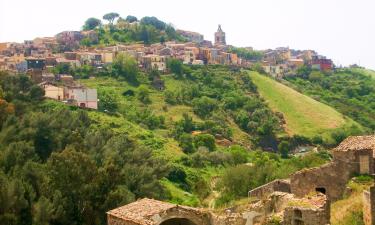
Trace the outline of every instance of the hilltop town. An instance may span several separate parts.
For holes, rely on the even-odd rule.
[[[333,61],[317,54],[314,50],[301,51],[282,47],[274,50],[270,49],[261,51],[254,51],[251,47],[243,48],[237,48],[226,43],[226,35],[220,24],[214,35],[214,43],[204,39],[203,35],[196,32],[181,30],[175,31],[181,41],[173,40],[168,41],[162,40],[158,43],[142,43],[124,44],[120,42],[113,45],[95,45],[100,42],[98,30],[70,31],[64,31],[52,37],[39,37],[32,40],[26,40],[22,43],[0,43],[0,70],[16,73],[27,73],[34,82],[38,83],[44,88],[46,97],[62,101],[85,108],[97,109],[97,95],[96,90],[86,88],[79,84],[75,84],[72,74],[62,74],[54,72],[53,68],[79,68],[86,66],[99,72],[104,67],[113,63],[117,55],[124,54],[132,56],[137,61],[139,68],[145,71],[155,70],[161,73],[167,73],[167,63],[169,59],[176,59],[187,65],[224,65],[242,68],[256,67],[276,78],[281,78],[285,76],[293,76],[298,69],[305,66],[326,72],[334,70]],[[113,29],[111,26],[124,27],[136,27],[144,21],[133,21],[129,22],[122,20],[115,25],[111,25],[103,29]],[[158,22],[163,23],[155,18],[152,19]],[[86,43],[92,43],[88,47]],[[91,77],[92,74],[85,74]],[[56,86],[57,81],[60,85]]]

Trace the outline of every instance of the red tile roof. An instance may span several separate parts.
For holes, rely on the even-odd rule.
[[[138,224],[146,225],[150,225],[155,222],[151,219],[152,216],[166,211],[172,208],[177,207],[177,205],[146,198],[140,200],[118,208],[112,210],[106,213],[108,214],[125,220],[134,222]]]
[[[367,149],[373,149],[375,154],[375,135],[370,135],[368,136],[353,136],[349,137],[342,142],[341,142],[339,146],[334,149],[337,151],[353,151]]]

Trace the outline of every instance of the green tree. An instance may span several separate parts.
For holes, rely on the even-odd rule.
[[[33,85],[30,89],[30,96],[31,100],[38,101],[42,100],[44,96],[45,92],[41,87],[37,85]]]
[[[170,90],[165,90],[164,93],[164,99],[166,103],[173,105],[177,104],[177,102],[176,97],[174,92]]]
[[[118,109],[118,99],[116,93],[112,90],[104,89],[100,89],[99,92],[99,108],[101,111],[105,111],[114,112]]]
[[[181,124],[183,128],[184,132],[188,133],[192,132],[195,128],[195,123],[194,125],[193,118],[187,113],[183,113],[183,119],[181,120]]]
[[[132,23],[138,21],[137,17],[130,15],[128,15],[125,20],[129,23]]]
[[[11,103],[9,103],[5,100],[0,98],[0,131],[2,126],[2,125],[6,120],[8,116],[14,114],[15,110],[14,105]]]
[[[114,12],[110,12],[112,13],[108,13],[103,16],[103,19],[108,21],[110,25],[113,25],[114,20],[119,17],[119,14]]]
[[[289,152],[290,147],[288,142],[286,141],[281,141],[283,142],[279,143],[278,147],[278,151],[279,151],[283,159],[284,158],[288,158]]]
[[[71,218],[75,218],[76,222],[79,222],[89,224],[93,224],[92,221],[101,216],[91,210],[95,203],[95,196],[98,191],[98,172],[94,162],[90,158],[89,156],[82,152],[79,152],[72,148],[68,148],[59,153],[53,153],[47,163],[47,167],[49,178],[48,185],[52,190],[56,190],[61,193],[63,198],[67,199],[70,203],[69,208],[65,208],[66,211]]]
[[[128,81],[133,83],[137,83],[138,68],[138,64],[135,58],[127,54],[119,53],[114,60],[113,65],[113,69],[115,74],[120,77],[123,77]]]
[[[148,29],[147,30],[147,26],[143,25],[141,26],[140,39],[141,40],[145,43],[143,44],[150,44],[151,40],[150,33]]]
[[[166,26],[166,23],[162,21],[161,21],[155,17],[143,17],[140,22],[141,22],[142,25],[150,25],[154,27],[159,30],[165,30]]]
[[[138,100],[142,101],[140,102],[147,104],[145,103],[150,103],[151,99],[150,101],[150,91],[146,85],[140,85],[138,88],[137,92],[137,96]]]
[[[206,96],[202,96],[204,97],[194,99],[192,103],[193,105],[193,109],[194,113],[203,118],[206,118],[210,116],[212,112],[216,109],[218,105],[216,100],[208,97]]]
[[[96,18],[90,18],[86,20],[84,26],[83,25],[83,30],[92,30],[101,25],[101,20]]]
[[[193,142],[193,138],[191,134],[183,133],[179,138],[179,144],[182,149],[183,149],[184,153],[192,153],[196,150],[195,149]]]
[[[20,180],[16,179],[9,179],[2,173],[0,173],[0,224],[7,224],[16,225],[20,224],[24,218],[22,217],[21,212],[29,207],[28,202],[24,195],[26,195],[24,186]]]
[[[209,134],[200,134],[194,137],[194,144],[196,148],[200,147],[201,146],[205,147],[210,151],[214,151],[216,148],[215,141],[215,137],[213,135]]]
[[[229,151],[232,156],[234,164],[236,165],[246,163],[248,159],[248,154],[247,150],[242,147],[238,145],[234,145],[229,148]]]
[[[223,188],[223,197],[225,196],[229,198],[230,199],[234,199],[240,197],[246,197],[248,192],[251,188],[255,186],[254,183],[255,183],[253,175],[253,171],[249,166],[245,165],[239,165],[234,167],[233,167],[226,170],[223,175],[220,181],[219,186]]]
[[[54,209],[53,210],[53,205],[48,199],[43,196],[42,196],[34,206],[33,220],[33,224],[36,225],[49,225],[53,217],[53,213]]]
[[[181,61],[177,59],[171,58],[173,59],[169,59],[167,63],[167,66],[173,74],[175,74],[177,78],[181,78],[183,74],[183,66]]]

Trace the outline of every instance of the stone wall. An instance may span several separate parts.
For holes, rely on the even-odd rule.
[[[107,224],[110,225],[140,225],[137,223],[135,223],[131,221],[127,221],[123,219],[121,219],[112,215],[107,214]]]
[[[290,184],[290,180],[282,180],[278,179],[271,182],[256,188],[248,192],[248,197],[254,197],[252,198],[262,199],[267,197],[274,192],[283,192],[290,193],[291,191]]]
[[[212,214],[211,221],[211,225],[243,225],[247,224],[247,219],[243,217],[243,215],[239,213],[228,213],[230,214],[222,215],[218,215]],[[252,225],[252,222],[249,224]]]
[[[364,156],[368,159],[368,173],[372,175],[374,168],[373,151],[370,149],[366,150],[346,151],[333,151],[333,161],[320,167],[302,170],[296,173],[291,176],[291,192],[298,197],[302,197],[314,191],[325,193],[331,201],[335,201],[341,198],[344,192],[347,183],[355,174],[359,174],[364,170],[363,166],[360,162],[360,158]]]
[[[288,207],[284,212],[283,224],[288,225],[301,225],[299,224],[308,225],[325,225],[330,224],[330,222],[326,215],[327,211],[323,209],[311,209],[295,207]]]
[[[375,223],[375,186],[373,187],[371,187],[369,191],[364,191],[363,196],[363,211],[364,221],[365,225],[374,225]]]
[[[319,194],[314,197],[308,197],[297,201],[301,201],[300,205],[294,203],[293,206],[289,206],[284,210],[283,217],[283,224],[288,225],[301,225],[299,224],[308,225],[325,225],[330,224],[330,205],[328,200],[325,195]],[[316,205],[313,203],[317,203]]]

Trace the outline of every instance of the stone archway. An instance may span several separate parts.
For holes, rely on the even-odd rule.
[[[211,214],[208,213],[195,208],[188,207],[182,206],[177,206],[167,210],[162,213],[160,213],[157,217],[153,217],[154,221],[157,221],[156,225],[211,225]]]
[[[190,220],[186,218],[171,218],[166,220],[159,224],[162,225],[198,225],[196,224]]]

